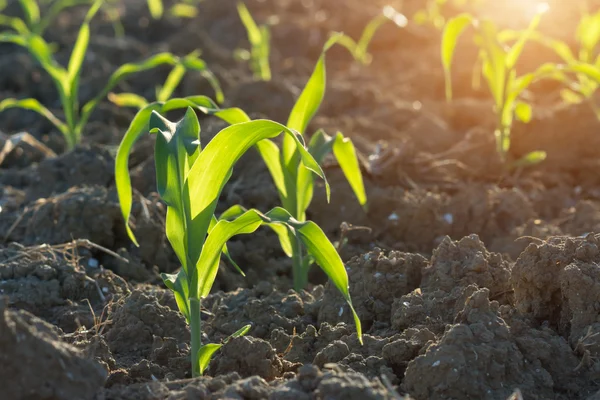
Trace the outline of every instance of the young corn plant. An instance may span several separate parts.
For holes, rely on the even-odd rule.
[[[38,113],[50,121],[64,136],[68,149],[71,149],[80,142],[83,130],[96,106],[118,83],[132,74],[155,68],[161,65],[173,65],[182,64],[188,69],[198,70],[204,73],[209,73],[204,62],[198,59],[190,59],[183,61],[179,58],[169,53],[161,53],[139,63],[130,63],[122,65],[110,76],[106,85],[94,98],[85,103],[81,109],[79,105],[79,87],[81,71],[90,39],[90,22],[102,4],[102,0],[96,0],[89,10],[81,27],[68,64],[67,68],[62,67],[52,55],[51,46],[40,36],[30,32],[25,34],[9,32],[0,32],[0,42],[6,42],[16,44],[26,48],[50,76],[58,92],[64,116],[64,122],[36,99],[32,98],[20,99],[10,98],[0,101],[0,112],[10,108],[18,108],[27,109]]]
[[[9,28],[18,33],[23,35],[36,34],[41,36],[49,25],[62,10],[79,4],[90,3],[89,0],[61,0],[57,1],[42,15],[38,3],[34,0],[18,0],[23,12],[23,19],[15,17],[11,17],[0,14],[0,25]],[[0,7],[1,12],[4,7]]]
[[[164,84],[156,88],[156,101],[161,102],[165,102],[172,97],[173,93],[180,83],[187,71],[192,70],[199,71],[202,76],[210,83],[215,93],[216,99],[218,103],[224,102],[224,95],[218,81],[214,75],[208,68],[205,63],[200,57],[200,52],[196,51],[178,60],[173,58],[174,66],[166,79]],[[121,107],[131,107],[141,109],[147,106],[151,102],[142,96],[129,92],[116,94],[112,92],[108,94],[108,99],[113,103]]]
[[[250,44],[250,50],[237,50],[236,55],[238,58],[249,62],[252,71],[256,80],[271,81],[271,73],[269,61],[270,51],[270,42],[271,38],[269,25],[264,24],[259,27],[256,23],[245,4],[240,2],[237,5],[238,14],[247,32],[248,40]]]
[[[280,148],[271,140],[263,140],[255,146],[269,170],[277,190],[283,208],[298,221],[306,221],[306,212],[313,198],[314,176],[301,161],[300,153],[292,137],[286,134]],[[311,136],[308,146],[308,151],[318,163],[322,163],[328,154],[333,153],[359,202],[366,210],[367,198],[355,148],[351,140],[338,131],[334,137],[327,135],[323,130],[319,130]],[[326,66],[325,59],[328,49],[340,41],[341,33],[331,37],[325,45],[311,76],[289,115],[286,127],[305,136],[308,125],[316,113],[324,97],[326,85]],[[285,231],[277,231],[282,248],[288,257],[292,257],[294,286],[295,290],[299,291],[307,285],[309,268],[313,263],[313,258],[310,254],[305,256],[302,242],[291,236]],[[251,121],[251,119],[239,108],[231,108],[218,111],[205,108],[201,110],[213,114],[231,124]]]
[[[382,14],[378,15],[371,19],[365,27],[358,41],[356,41],[351,37],[342,33],[334,33],[333,35],[338,37],[338,43],[346,48],[352,55],[354,59],[365,65],[371,64],[372,56],[368,52],[368,47],[378,29],[386,23],[390,21],[399,27],[405,27],[408,22],[407,18],[401,13],[397,11],[391,6],[386,6],[383,10]]]
[[[578,25],[576,32],[576,38],[579,48],[577,52],[572,51],[567,43],[536,33],[533,39],[553,50],[562,60],[566,65],[565,70],[573,73],[574,78],[567,79],[562,75],[557,77],[566,84],[566,88],[562,89],[560,93],[564,102],[568,104],[578,104],[586,102],[592,107],[598,118],[600,118],[600,107],[594,102],[594,95],[600,84],[597,79],[598,71],[600,67],[600,10],[594,13],[585,12]]]
[[[524,101],[521,96],[531,83],[556,71],[556,66],[551,64],[545,64],[533,72],[517,76],[516,65],[526,43],[530,38],[540,21],[542,13],[540,12],[532,20],[527,30],[521,33],[511,48],[500,41],[501,35],[494,24],[488,20],[478,21],[468,14],[462,14],[448,21],[445,27],[442,38],[441,57],[445,75],[447,101],[451,101],[452,96],[451,67],[455,48],[459,38],[466,28],[470,26],[475,29],[475,43],[479,49],[478,62],[475,67],[480,68],[494,100],[494,110],[497,116],[495,134],[497,151],[503,163],[509,168],[531,165],[543,161],[546,157],[546,153],[542,151],[534,151],[517,160],[508,160],[509,156],[512,125],[515,117],[526,124],[532,117],[532,110],[531,105]]]
[[[252,233],[261,226],[268,226],[278,232],[285,230],[289,236],[302,243],[345,298],[354,316],[358,337],[362,340],[360,322],[353,308],[348,288],[348,278],[343,264],[335,248],[318,225],[309,221],[299,221],[283,208],[277,207],[266,213],[254,209],[246,210],[238,206],[232,207],[217,218],[214,211],[224,186],[231,176],[234,165],[245,152],[255,145],[283,134],[290,139],[294,152],[306,170],[325,179],[323,172],[316,160],[304,146],[302,136],[292,129],[270,120],[257,120],[233,124],[221,131],[203,148],[200,141],[200,126],[194,111],[189,107],[183,119],[175,124],[157,113],[189,106],[198,108],[215,106],[208,98],[197,97],[192,99],[173,99],[163,103],[154,103],[141,109],[132,122],[120,145],[117,156],[115,173],[118,195],[129,235],[136,245],[135,237],[129,225],[132,197],[128,166],[129,154],[136,139],[149,129],[150,133],[156,134],[155,155],[157,190],[167,207],[166,234],[182,266],[177,274],[162,274],[165,285],[173,291],[179,308],[190,325],[192,376],[202,375],[218,345],[201,343],[201,300],[209,294],[217,273],[221,254],[227,254],[226,242],[235,235]]]

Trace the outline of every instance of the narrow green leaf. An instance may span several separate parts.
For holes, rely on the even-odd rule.
[[[575,92],[569,89],[561,89],[560,94],[563,101],[568,104],[579,104],[584,101],[584,98]]]
[[[132,74],[141,72],[155,68],[162,65],[175,65],[179,59],[171,53],[160,53],[141,62],[137,63],[126,63],[119,67],[109,78],[107,83],[101,92],[95,97],[83,106],[81,116],[78,125],[79,130],[83,129],[93,111],[99,102],[120,82]]]
[[[467,27],[473,23],[473,17],[468,14],[462,14],[449,20],[444,29],[442,38],[441,51],[441,57],[445,75],[446,93],[446,98],[448,102],[452,97],[451,68],[454,52],[459,38]]]
[[[153,19],[157,20],[161,18],[163,14],[164,10],[162,0],[147,0],[147,5]]]
[[[41,115],[51,122],[67,139],[69,131],[67,126],[62,122],[49,110],[41,104],[38,100],[31,98],[23,99],[19,100],[11,98],[4,100],[0,102],[0,112],[10,108],[20,108],[30,110],[35,112]]]
[[[129,107],[136,108],[140,109],[148,105],[148,101],[143,97],[134,93],[120,93],[116,94],[111,92],[112,93],[108,93],[108,100],[114,104],[120,107]]]
[[[157,103],[152,103],[141,109],[135,116],[131,122],[119,146],[115,160],[115,181],[121,210],[127,232],[130,239],[137,247],[139,245],[131,228],[129,222],[132,204],[132,190],[128,164],[130,154],[134,144],[141,135],[147,132],[148,121],[153,111],[161,109],[161,104]]]
[[[338,289],[348,304],[353,315],[359,340],[362,345],[362,330],[360,320],[353,307],[349,291],[347,274],[343,263],[335,248],[318,225],[313,222],[309,221],[301,224],[296,224],[295,228],[308,252],[314,257],[315,261],[327,275],[336,288]]]
[[[35,25],[39,22],[40,18],[40,11],[37,2],[34,0],[18,0],[24,12],[27,23],[30,27]]]
[[[515,66],[521,54],[526,43],[530,38],[532,34],[539,25],[541,19],[542,13],[537,13],[532,19],[526,31],[522,33],[515,44],[511,48],[506,56],[506,69],[513,69]]]
[[[199,363],[199,369],[201,376],[208,367],[213,356],[216,352],[222,348],[223,344],[210,343],[205,345],[201,346],[198,352],[197,359]]]
[[[190,311],[190,306],[188,300],[189,294],[189,290],[187,280],[187,276],[184,270],[180,270],[177,274],[167,274],[165,273],[161,274],[163,281],[167,287],[174,292],[175,299],[179,309],[189,323]]]
[[[325,50],[321,55],[307,83],[295,104],[288,118],[287,125],[290,129],[294,129],[304,136],[308,125],[316,113],[321,104],[324,97],[326,80],[325,57]]]
[[[546,159],[547,155],[545,151],[533,151],[520,158],[520,159],[510,164],[510,168],[526,167],[538,164]]]
[[[195,18],[198,14],[198,10],[196,6],[188,4],[182,3],[177,3],[172,6],[169,10],[169,14],[174,17],[181,18]]]
[[[271,36],[269,27],[267,25],[263,25],[260,27],[261,37],[262,39],[260,44],[257,49],[257,61],[259,68],[259,73],[261,80],[266,81],[271,81],[271,73],[269,61],[270,51],[270,44]]]
[[[361,206],[367,208],[367,198],[362,176],[355,149],[351,139],[344,137],[339,131],[336,135],[333,147],[333,152],[345,176],[353,190]]]
[[[200,364],[199,369],[201,375],[208,367],[213,355],[224,345],[233,339],[238,338],[244,336],[248,333],[251,328],[251,325],[246,325],[240,329],[229,336],[220,344],[207,344],[203,346],[199,349],[198,355],[198,359]]]
[[[521,122],[528,123],[531,121],[532,117],[532,109],[531,105],[523,102],[517,102],[515,108],[514,113],[515,111],[515,115]]]
[[[248,9],[244,3],[238,1],[237,6],[238,13],[243,24],[246,29],[249,41],[252,46],[260,46],[262,39],[261,31],[260,29],[252,17]]]
[[[26,24],[21,19],[17,18],[9,17],[4,15],[0,15],[0,26],[5,26],[15,30],[17,34],[21,36],[25,36],[29,34],[29,30]]]
[[[580,73],[586,76],[596,82],[600,84],[600,67],[596,67],[595,65],[583,63],[579,63],[568,66],[567,69],[573,72]]]
[[[92,2],[89,0],[58,0],[53,2],[50,6],[44,13],[41,17],[40,21],[33,27],[33,33],[42,36],[47,28],[56,18],[63,10],[80,5],[89,4]]]
[[[156,100],[162,102],[167,101],[172,95],[174,91],[181,81],[186,71],[185,67],[181,64],[176,64],[173,68],[169,74],[163,86],[158,91],[156,95]]]

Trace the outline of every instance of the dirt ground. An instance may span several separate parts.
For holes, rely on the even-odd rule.
[[[600,233],[599,123],[589,106],[566,106],[556,103],[556,85],[541,83],[531,89],[535,115],[531,124],[514,126],[512,156],[543,149],[549,156],[543,164],[523,170],[503,171],[494,149],[494,117],[489,95],[470,89],[472,49],[461,44],[454,74],[456,101],[446,104],[437,29],[409,24],[405,29],[387,23],[373,39],[371,66],[357,65],[343,48],[332,48],[327,59],[328,87],[324,102],[309,130],[343,131],[361,151],[370,210],[362,211],[336,163],[328,161],[325,171],[333,189],[329,205],[320,186],[308,214],[336,241],[342,222],[371,229],[349,232],[342,253],[349,274],[351,294],[364,328],[364,346],[359,344],[346,303],[318,269],[311,272],[309,288],[299,294],[292,290],[291,263],[283,254],[275,237],[266,230],[230,241],[230,253],[247,274],[245,278],[223,263],[212,293],[202,304],[205,339],[216,343],[246,324],[253,325],[247,336],[231,341],[215,356],[204,378],[190,379],[189,329],[158,274],[177,270],[179,264],[164,235],[165,208],[155,192],[152,137],[141,139],[131,158],[132,181],[136,191],[133,213],[139,249],[127,239],[114,186],[114,151],[135,112],[103,102],[91,118],[81,145],[66,154],[61,136],[50,124],[29,111],[11,110],[0,113],[0,130],[6,134],[28,131],[59,155],[53,157],[25,145],[10,153],[0,168],[0,399],[190,400],[195,399],[400,399],[507,399],[518,388],[525,399],[600,399]],[[257,20],[279,17],[272,31],[272,82],[255,82],[247,65],[234,59],[233,50],[248,45],[233,0],[204,0],[195,19],[151,19],[144,1],[122,1],[121,10],[126,37],[115,37],[112,24],[101,14],[95,19],[81,83],[82,102],[93,97],[116,67],[163,50],[183,55],[197,49],[224,86],[226,105],[240,107],[250,114],[284,122],[330,31],[344,31],[357,39],[367,21],[389,3],[410,16],[424,1],[250,0],[246,3]],[[25,51],[13,45],[0,44],[0,97],[34,97],[57,111],[61,106],[51,81]],[[235,204],[267,210],[277,204],[277,193],[257,153],[242,158],[218,205],[220,210]],[[47,31],[48,40],[57,45],[57,59],[66,63],[86,8],[77,7],[63,13]],[[151,97],[170,71],[162,68],[130,78],[118,88]],[[558,34],[554,26],[573,26],[578,15],[576,8],[551,12],[541,29]],[[202,78],[190,72],[175,94],[179,96],[214,93]],[[550,55],[532,44],[521,61],[523,71]],[[201,116],[202,136],[208,139],[225,126],[221,122]],[[522,24],[527,22],[499,15],[499,23]],[[13,0],[6,11],[18,15],[19,5]]]

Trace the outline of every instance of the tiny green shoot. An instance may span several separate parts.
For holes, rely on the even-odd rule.
[[[239,58],[250,62],[250,67],[256,80],[271,81],[271,73],[269,61],[270,51],[270,43],[271,37],[269,25],[265,24],[258,26],[244,3],[239,2],[237,5],[238,14],[247,32],[248,40],[250,44],[250,50],[237,50],[235,55]]]
[[[0,101],[0,111],[12,108],[18,108],[27,109],[38,113],[51,122],[63,134],[68,149],[71,149],[81,141],[82,133],[93,111],[98,104],[118,83],[132,74],[155,68],[161,65],[173,65],[184,64],[185,68],[198,70],[206,74],[211,75],[203,61],[195,57],[181,59],[169,53],[161,53],[138,63],[130,63],[122,65],[110,76],[106,85],[94,98],[90,100],[80,109],[79,102],[79,91],[80,77],[90,38],[90,22],[102,4],[103,0],[96,0],[88,12],[82,24],[67,67],[62,67],[53,56],[51,46],[40,36],[31,32],[20,33],[16,32],[0,32],[0,41],[19,45],[27,49],[30,53],[50,76],[58,92],[64,116],[64,122],[36,99],[32,98],[19,99],[9,98]],[[172,90],[170,86],[166,85],[165,91]]]
[[[408,22],[407,18],[401,13],[397,11],[391,6],[386,6],[383,10],[382,14],[377,15],[370,20],[365,27],[358,41],[356,41],[351,37],[342,33],[334,33],[333,35],[338,37],[337,41],[349,51],[355,59],[365,65],[369,65],[372,60],[372,56],[368,52],[368,48],[377,30],[387,22],[392,22],[399,27],[405,27]]]
[[[476,65],[480,67],[494,101],[494,109],[497,117],[495,130],[496,148],[501,160],[507,167],[511,168],[539,163],[545,159],[546,155],[544,151],[534,151],[523,156],[520,160],[509,162],[508,158],[510,149],[511,129],[515,117],[526,124],[532,117],[532,106],[520,98],[522,93],[536,80],[555,72],[557,68],[552,64],[544,64],[534,72],[517,76],[516,65],[526,43],[531,37],[540,22],[544,9],[540,11],[532,20],[527,30],[520,33],[512,47],[505,46],[500,40],[502,36],[498,31],[494,23],[488,20],[478,21],[468,14],[462,14],[448,21],[443,31],[441,50],[441,57],[445,75],[446,87],[446,97],[449,102],[452,97],[451,68],[455,49],[459,38],[466,28],[472,26],[475,30],[475,43],[479,48],[478,61]]]

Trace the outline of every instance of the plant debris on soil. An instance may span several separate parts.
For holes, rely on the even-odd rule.
[[[139,140],[131,157],[132,183],[135,189],[132,217],[140,247],[135,247],[127,237],[114,185],[114,157],[117,146],[135,112],[104,101],[92,116],[79,146],[65,154],[63,138],[49,123],[28,111],[13,109],[0,113],[0,150],[12,133],[25,132],[32,138],[18,142],[2,159],[0,170],[0,399],[190,400],[195,399],[509,399],[600,399],[600,226],[599,121],[586,105],[557,105],[544,99],[554,88],[534,87],[531,94],[540,100],[530,125],[514,125],[512,151],[519,156],[538,149],[548,152],[545,163],[506,173],[495,151],[491,100],[470,89],[471,64],[455,65],[456,102],[444,102],[444,78],[439,58],[440,31],[410,24],[405,28],[383,25],[371,44],[372,65],[359,66],[343,48],[332,48],[327,59],[328,86],[324,102],[311,126],[348,135],[360,151],[370,211],[361,210],[337,163],[326,163],[324,168],[331,186],[331,204],[327,204],[324,187],[317,186],[308,217],[318,223],[332,240],[340,240],[354,306],[363,323],[364,345],[359,342],[347,303],[319,269],[312,270],[308,290],[292,291],[291,262],[280,249],[276,235],[265,229],[252,236],[235,238],[228,244],[231,255],[246,273],[245,277],[223,262],[211,294],[202,304],[203,341],[220,342],[245,324],[252,325],[248,335],[229,341],[214,357],[204,377],[190,378],[189,329],[172,293],[163,286],[159,273],[176,271],[180,266],[164,234],[166,208],[156,193],[152,137]],[[258,21],[277,15],[278,23],[272,26],[272,82],[255,82],[247,64],[234,59],[234,49],[249,47],[233,0],[203,0],[194,19],[151,18],[145,2],[121,1],[124,37],[115,37],[112,25],[103,15],[93,20],[89,53],[82,68],[81,95],[86,101],[102,88],[108,75],[121,64],[140,60],[161,50],[183,55],[198,49],[223,86],[227,106],[238,106],[250,115],[284,122],[331,31],[342,31],[357,39],[366,23],[389,3],[408,15],[425,3],[420,1],[305,0],[250,0],[245,3]],[[40,67],[20,47],[0,43],[0,97],[35,97],[50,108],[59,108],[58,95]],[[277,192],[259,155],[253,152],[241,160],[219,201],[219,211],[235,204],[267,210],[277,204]],[[86,6],[67,9],[46,31],[59,60],[68,60]],[[118,88],[150,97],[170,71],[162,68],[131,77]],[[209,84],[191,72],[174,94],[213,96]],[[199,116],[206,141],[226,125],[211,117]],[[548,18],[559,25],[579,16],[565,13]],[[20,13],[15,0],[7,10]],[[548,21],[540,30],[556,29]],[[343,225],[370,229],[346,230]]]

